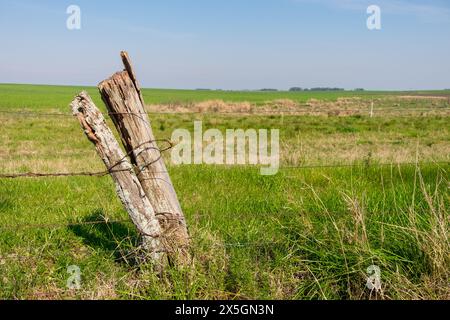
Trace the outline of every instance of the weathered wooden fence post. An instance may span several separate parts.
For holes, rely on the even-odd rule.
[[[154,210],[134,172],[132,166],[123,152],[113,134],[106,124],[105,119],[86,92],[82,92],[72,101],[71,106],[73,113],[78,119],[88,139],[95,145],[97,152],[102,159],[110,173],[115,183],[117,192],[121,201],[126,209],[142,238],[142,247],[152,260],[159,263],[163,262],[165,248],[161,240],[162,231]]]
[[[130,161],[138,168],[136,173],[144,191],[154,208],[163,231],[164,245],[170,257],[182,263],[190,262],[190,255],[188,249],[190,241],[184,216],[175,191],[153,133],[148,115],[145,111],[143,97],[130,60],[126,52],[120,52],[125,70],[114,74],[111,78],[105,80],[98,85],[101,96],[120,135],[125,148],[130,154]]]

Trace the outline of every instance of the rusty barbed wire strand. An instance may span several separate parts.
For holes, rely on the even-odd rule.
[[[409,162],[387,163],[362,163],[346,164],[324,165],[310,165],[288,166],[280,166],[278,170],[293,169],[309,169],[332,168],[343,168],[374,167],[397,166],[408,166],[439,165],[450,165],[450,161],[429,161],[425,162]],[[86,172],[64,173],[37,173],[33,172],[21,173],[12,173],[0,174],[0,178],[9,179],[27,177],[31,178],[50,177],[64,177],[83,176],[102,177],[112,173],[125,171],[129,171],[124,169],[125,170],[108,170],[97,172]],[[142,169],[158,161],[161,157],[161,155],[155,160],[150,163],[143,165],[137,173],[138,175]],[[156,171],[152,173],[169,173],[169,171]],[[259,169],[261,166],[252,166],[250,167]],[[120,162],[112,166],[113,167],[121,163]],[[160,151],[162,152],[168,150],[165,149]],[[229,168],[231,166],[225,166]]]
[[[77,176],[102,177],[114,172],[128,171],[128,169],[118,170],[112,170],[129,156],[146,144],[161,142],[167,142],[169,146],[161,150],[157,147],[148,147],[139,151],[142,152],[153,149],[159,152],[158,158],[140,167],[136,173],[138,175],[149,166],[160,160],[163,152],[173,148],[173,143],[167,139],[154,139],[143,143],[131,150],[119,161],[106,170],[95,172],[74,172],[52,173],[38,173],[34,172],[20,173],[4,173],[0,174],[0,178],[7,178],[11,179],[25,177],[37,178],[44,177],[70,177]],[[346,164],[324,165],[311,165],[289,166],[283,166],[278,169],[304,169],[327,168],[337,168],[371,166],[391,166],[396,165],[400,166],[415,165],[425,165],[429,164],[448,165],[450,162],[440,161],[438,162],[435,161],[431,162],[424,162],[382,163],[368,163]],[[46,113],[24,112],[0,111],[0,113],[23,115],[68,116],[73,116],[72,114],[58,113]],[[124,113],[108,113],[108,115],[122,115],[129,114],[133,115],[148,114],[148,112],[140,113]],[[168,173],[168,171],[158,171],[154,174],[163,173]]]
[[[72,117],[73,115],[69,113],[65,113],[47,112],[42,112],[22,111],[10,111],[0,110],[0,114],[8,114],[22,116],[58,116],[67,117],[71,116]]]
[[[91,221],[67,223],[40,223],[30,224],[8,225],[4,226],[0,225],[0,229],[12,231],[16,230],[27,229],[56,229],[70,227],[88,225],[106,224],[121,223],[132,223],[131,219],[114,220],[104,219],[106,220]]]
[[[366,163],[362,160],[363,162],[359,163],[349,164],[323,165],[316,165],[294,166],[283,166],[278,169],[299,169],[297,168],[306,169],[332,168],[362,167],[376,167],[395,166],[399,166],[432,165],[430,164],[437,165],[450,165],[450,161],[436,161],[414,162],[404,162],[380,163],[372,162]]]
[[[146,141],[137,146],[133,149],[126,153],[124,157],[108,168],[104,171],[92,172],[81,172],[47,173],[38,173],[34,172],[20,173],[12,173],[0,174],[0,178],[11,178],[9,179],[24,177],[30,177],[34,178],[45,177],[66,177],[81,176],[102,177],[112,173],[120,172],[129,171],[129,169],[118,169],[114,170],[114,168],[121,164],[125,159],[138,150],[140,154],[141,153],[147,150],[155,150],[159,152],[158,157],[154,160],[139,167],[137,172],[135,172],[137,176],[148,167],[157,162],[161,159],[162,153],[172,148],[173,148],[173,144],[170,140],[166,139],[155,139]],[[144,145],[149,144],[155,143],[158,142],[165,142],[169,144],[166,148],[160,149],[156,146],[152,146],[141,149]],[[158,171],[152,173],[163,173],[167,172]]]

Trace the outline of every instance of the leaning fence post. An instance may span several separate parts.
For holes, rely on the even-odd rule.
[[[101,96],[118,131],[125,148],[130,154],[131,163],[138,169],[137,176],[144,191],[154,208],[163,231],[164,242],[169,256],[182,263],[190,262],[190,257],[188,249],[189,243],[189,237],[185,219],[175,191],[153,133],[148,115],[145,111],[143,97],[130,60],[126,52],[120,52],[125,70],[114,74],[111,78],[105,80],[98,85]]]
[[[150,258],[155,262],[161,263],[164,255],[164,246],[161,240],[161,235],[162,231],[154,210],[149,200],[146,196],[133,170],[132,166],[123,152],[113,134],[106,124],[105,120],[102,114],[95,105],[89,95],[85,92],[82,92],[76,96],[70,105],[74,114],[78,119],[88,139],[95,145],[97,152],[103,161],[115,183],[117,193],[120,199],[141,236],[141,247],[148,253]]]

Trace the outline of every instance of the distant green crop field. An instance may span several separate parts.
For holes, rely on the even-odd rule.
[[[143,89],[143,93],[146,103],[151,104],[180,104],[220,99],[226,102],[248,102],[256,104],[263,104],[267,102],[282,99],[288,99],[302,103],[310,99],[327,100],[333,101],[343,97],[352,97],[371,98],[389,95],[412,94],[441,95],[450,95],[450,91],[393,92],[369,91],[362,92],[348,91],[324,92],[277,92],[223,91],[189,90],[159,89]],[[0,110],[28,109],[39,110],[58,110],[63,112],[67,112],[67,106],[71,102],[72,98],[82,90],[86,90],[93,98],[97,105],[102,106],[101,100],[96,87],[66,86],[32,85],[12,84],[0,84]]]

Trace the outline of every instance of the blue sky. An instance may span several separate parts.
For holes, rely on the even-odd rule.
[[[122,68],[118,51],[127,50],[133,59],[141,84],[145,87],[170,88],[197,88],[246,89],[330,86],[350,89],[360,87],[371,89],[437,89],[450,88],[450,1],[438,0],[192,0],[105,1],[101,0],[42,1],[30,0],[0,0],[0,83],[29,83],[94,85]],[[367,8],[371,3],[381,7],[382,31],[369,31],[366,26]],[[81,8],[81,30],[68,30],[66,9],[73,3]]]

